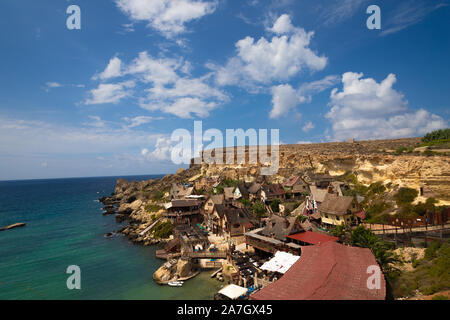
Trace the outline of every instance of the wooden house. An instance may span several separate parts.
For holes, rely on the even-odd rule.
[[[333,194],[327,193],[325,196],[324,201],[319,205],[318,209],[321,215],[321,220],[323,224],[332,225],[342,225],[346,224],[350,225],[354,224],[358,224],[361,222],[359,217],[356,214],[362,211],[357,201],[354,197],[342,196],[338,196]]]

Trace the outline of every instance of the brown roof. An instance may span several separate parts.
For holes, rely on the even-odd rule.
[[[267,196],[272,196],[283,195],[286,193],[282,185],[280,184],[269,184],[262,186],[262,187],[265,192]]]
[[[212,195],[210,198],[214,204],[222,204],[224,200],[224,195],[222,194],[218,194],[220,195]]]
[[[199,201],[195,200],[175,200],[175,199],[171,201],[171,207],[186,207],[197,206],[199,205]]]
[[[226,217],[226,218],[229,223],[236,224],[246,224],[252,221],[252,216],[250,212],[246,209],[244,208],[239,208],[227,206],[219,204],[215,206],[215,210],[217,213],[221,218]]]
[[[368,267],[378,265],[370,249],[346,246],[333,242],[328,242],[318,245],[301,247],[302,252],[301,257],[280,279],[272,283],[249,297],[255,300],[384,300],[386,296],[386,283],[383,275],[380,271],[381,278],[380,289],[369,289],[367,285],[369,275],[367,271]]]
[[[269,220],[265,228],[261,232],[262,235],[269,237],[273,234],[275,239],[282,241],[286,241],[286,236],[298,232],[303,231],[297,222],[297,220],[295,217],[285,218],[276,215],[272,215]]]
[[[323,202],[319,206],[319,211],[322,212],[341,216],[347,214],[349,209],[350,210],[352,206],[352,202],[354,201],[354,197],[344,196],[338,196],[331,194],[327,193]]]
[[[255,183],[252,184],[248,190],[250,194],[256,194],[261,188],[261,184],[255,182]]]
[[[297,176],[293,176],[295,177],[292,177],[288,179],[284,182],[284,186],[289,187],[291,187],[295,185],[299,179],[301,177]]]
[[[247,187],[246,188],[245,184],[238,184],[237,188],[238,188],[243,198],[248,198],[249,194]]]
[[[322,189],[318,188],[315,186],[310,186],[310,191],[312,195],[314,200],[319,203],[324,201],[324,199],[327,193],[327,191],[326,189]]]
[[[234,197],[233,191],[234,193],[234,187],[227,187],[223,189],[224,191],[225,198],[228,199],[229,199]]]

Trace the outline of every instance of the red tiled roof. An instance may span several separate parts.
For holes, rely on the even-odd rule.
[[[301,258],[278,280],[272,283],[249,297],[254,300],[383,300],[386,296],[386,283],[382,272],[380,289],[368,289],[367,280],[373,274],[367,273],[367,267],[374,265],[378,265],[370,249],[346,246],[335,242],[327,242],[320,245],[302,247]]]
[[[356,215],[356,216],[363,220],[364,219],[366,218],[366,214],[364,210],[361,211],[354,214]]]
[[[299,176],[295,176],[288,179],[284,182],[284,186],[288,187],[292,187],[296,183],[299,178]]]
[[[336,237],[330,236],[316,232],[306,231],[304,232],[303,232],[287,236],[287,238],[293,239],[314,245],[323,243],[331,241],[336,241],[339,239]]]

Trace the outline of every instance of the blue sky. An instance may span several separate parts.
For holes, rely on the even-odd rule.
[[[429,131],[448,126],[450,93],[450,7],[448,1],[378,1],[352,0],[337,1],[199,0],[74,0],[70,1],[44,0],[37,1],[3,0],[0,6],[0,34],[2,46],[0,53],[0,180],[14,179],[171,173],[178,167],[170,162],[170,134],[179,127],[193,131],[193,120],[202,120],[204,129],[271,128],[280,129],[281,143],[298,143],[340,141],[350,138],[373,139],[420,136]],[[66,8],[73,3],[81,8],[81,30],[68,30]],[[373,3],[381,8],[381,30],[368,30],[366,8]]]

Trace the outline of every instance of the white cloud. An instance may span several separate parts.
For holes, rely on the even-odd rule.
[[[161,119],[163,118],[158,118],[147,116],[136,116],[138,117],[131,118],[125,117],[124,120],[128,122],[129,122],[128,127],[131,128],[137,127],[141,125],[146,124],[152,121]]]
[[[156,59],[152,57],[145,51],[139,53],[138,57],[134,59],[132,63],[127,67],[125,74],[137,75],[141,77],[141,81],[146,82],[150,82],[156,85],[162,85],[170,83],[176,80],[178,76],[176,72],[179,68],[183,66],[183,61],[168,58],[164,58]]]
[[[63,86],[60,83],[56,82],[47,82],[46,85],[48,88],[57,88]]]
[[[125,13],[128,17],[134,21],[143,21],[148,22],[148,26],[158,31],[168,38],[171,38],[186,31],[185,24],[198,19],[215,11],[218,5],[218,1],[194,0],[115,0],[116,4],[121,11]]]
[[[404,96],[393,88],[396,78],[395,74],[390,74],[378,84],[373,78],[364,78],[362,73],[347,72],[343,74],[342,79],[343,87],[341,92],[336,88],[332,90],[330,101],[331,110],[325,116],[333,123],[334,139],[341,140],[352,138],[362,139],[393,138],[419,136],[431,131],[448,126],[446,120],[423,109],[415,111],[409,110],[407,101]]]
[[[95,122],[104,124],[102,125],[90,125],[87,123],[80,127],[63,125],[52,124],[40,121],[33,121],[4,118],[0,117],[0,134],[3,138],[0,141],[0,148],[4,155],[12,154],[21,156],[46,155],[53,155],[98,154],[116,152],[133,149],[139,150],[142,146],[153,145],[163,134],[150,134],[146,132],[138,130],[131,130],[126,127],[105,121],[96,115],[88,117]]]
[[[297,91],[292,88],[289,84],[280,85],[272,87],[272,104],[273,106],[270,112],[270,118],[277,118],[288,113],[289,111],[293,109],[300,103],[304,101],[304,97],[300,96]]]
[[[100,104],[111,103],[116,104],[122,99],[131,95],[131,91],[129,89],[135,86],[135,84],[132,80],[114,84],[100,84],[97,89],[90,90],[90,98],[86,99],[84,103],[87,105],[96,104]]]
[[[142,52],[128,65],[121,63],[120,70],[116,67],[116,72],[109,72],[113,57],[102,75],[108,74],[110,79],[120,77],[130,77],[134,80],[115,84],[100,84],[98,89],[91,90],[91,98],[87,100],[86,104],[117,102],[123,98],[131,96],[131,92],[126,89],[137,83],[143,84],[144,89],[140,90],[135,97],[142,108],[152,111],[158,110],[184,118],[190,118],[194,115],[201,117],[207,117],[211,111],[229,100],[228,95],[210,84],[210,75],[197,78],[190,76],[191,64],[183,59],[159,58],[154,58],[146,52]]]
[[[319,56],[308,47],[315,32],[306,32],[304,29],[293,26],[288,15],[282,15],[274,22],[273,27],[267,29],[277,34],[268,40],[262,36],[256,43],[255,39],[249,36],[240,40],[235,44],[237,53],[236,57],[232,57],[224,67],[211,66],[216,72],[216,80],[221,85],[228,85],[239,84],[247,82],[253,82],[266,84],[275,81],[280,81],[287,80],[305,70],[309,70],[314,71],[321,70],[327,65],[327,58],[324,56]]]
[[[331,75],[316,81],[302,84],[298,89],[294,89],[288,84],[279,85],[271,87],[272,99],[272,108],[269,114],[270,118],[278,118],[285,115],[288,115],[290,111],[294,110],[299,104],[311,101],[313,94],[321,92],[329,88],[336,83],[340,79],[336,76]]]
[[[368,3],[368,0],[334,0],[334,2],[330,4],[327,4],[327,6],[322,12],[321,16],[324,24],[329,25],[335,24],[340,22],[353,16],[357,11],[357,10],[361,8],[364,3]]]
[[[300,30],[298,29],[293,26],[289,15],[285,14],[283,14],[275,21],[272,28],[269,28],[269,30],[277,34],[284,34],[294,32]]]
[[[311,121],[307,121],[309,122],[306,122],[302,129],[304,132],[308,132],[316,127],[315,126]]]
[[[98,79],[105,80],[112,78],[119,77],[122,73],[121,67],[122,65],[122,61],[117,57],[111,58],[105,70],[97,76],[94,76],[94,79]]]
[[[147,159],[151,160],[155,160],[164,161],[169,160],[171,157],[171,151],[173,147],[172,144],[171,139],[166,137],[161,137],[157,139],[154,150],[150,153],[148,153],[147,158]]]
[[[445,3],[440,0],[426,1],[413,1],[402,2],[393,12],[386,20],[385,18],[386,23],[382,30],[381,35],[383,36],[394,33],[398,32],[421,21],[428,15],[438,9],[450,5],[447,3]]]

